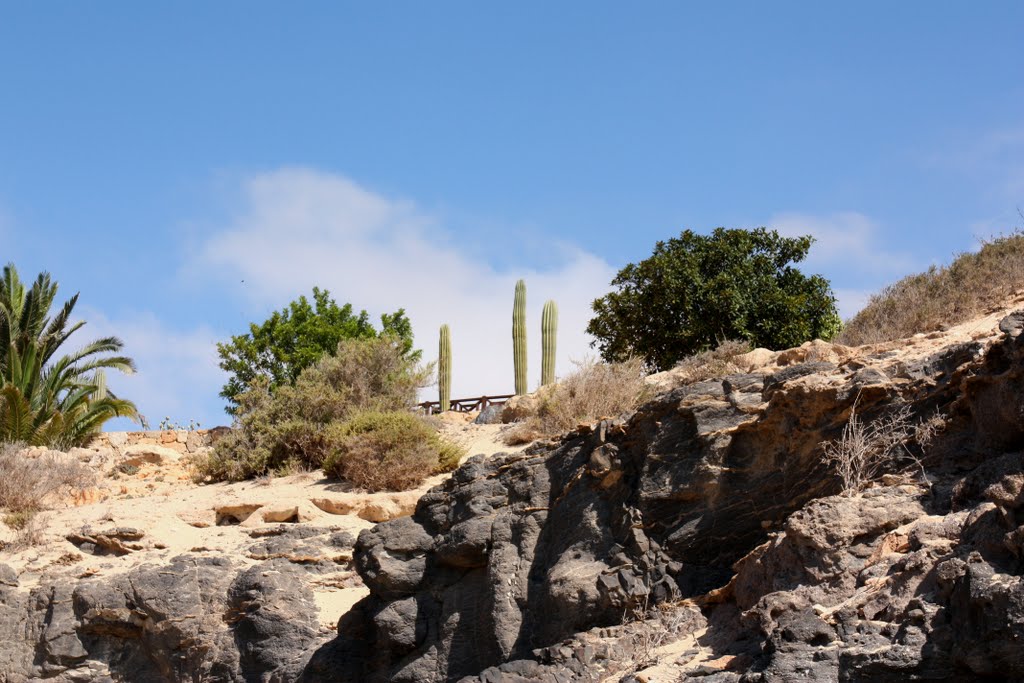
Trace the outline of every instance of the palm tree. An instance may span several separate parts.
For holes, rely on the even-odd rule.
[[[131,358],[117,354],[124,344],[114,336],[96,340],[70,355],[55,357],[56,353],[72,334],[85,325],[84,321],[70,323],[70,317],[78,299],[77,293],[61,307],[56,316],[49,318],[49,312],[57,293],[57,286],[48,273],[41,273],[30,288],[26,289],[13,264],[7,264],[0,279],[0,441],[19,441],[34,445],[65,447],[86,444],[101,428],[104,422],[115,417],[140,418],[133,402],[118,398],[107,390],[104,370],[112,369],[128,373],[135,371]]]

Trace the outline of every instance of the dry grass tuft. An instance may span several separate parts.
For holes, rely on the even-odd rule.
[[[716,348],[686,357],[675,366],[675,370],[682,372],[681,380],[686,384],[722,377],[740,370],[732,361],[736,357],[752,350],[748,341],[730,340],[721,343]]]
[[[6,509],[1,519],[4,524],[16,532],[13,542],[7,545],[6,549],[16,550],[38,544],[42,539],[46,524],[45,518],[38,513],[57,497],[84,491],[95,484],[95,473],[89,468],[62,454],[51,452],[35,457],[27,457],[23,446],[19,444],[4,444],[0,449],[0,508]]]
[[[613,417],[633,409],[652,392],[644,380],[645,373],[642,361],[635,359],[619,363],[604,363],[588,359],[577,363],[577,368],[551,389],[541,393],[535,413],[514,425],[502,437],[507,445],[527,443],[541,437],[557,435],[573,429],[581,423],[604,417]]]
[[[6,509],[9,515],[23,515],[44,509],[48,501],[57,496],[84,491],[95,484],[95,475],[92,470],[68,457],[51,452],[32,458],[25,456],[23,447],[17,444],[6,444],[0,450],[0,506]]]
[[[1024,276],[1024,233],[1016,232],[984,242],[979,252],[959,254],[949,266],[931,268],[926,272],[906,277],[872,296],[867,306],[849,321],[835,341],[850,346],[890,341],[960,323],[1002,303],[1019,288]]]
[[[913,469],[919,471],[923,480],[927,481],[922,460],[919,454],[930,446],[936,434],[942,431],[946,422],[938,412],[926,421],[912,422],[909,406],[905,405],[869,422],[865,422],[857,412],[856,400],[839,440],[822,443],[823,460],[835,469],[841,480],[844,494],[851,495],[886,473],[907,472]],[[913,451],[910,444],[917,444]]]

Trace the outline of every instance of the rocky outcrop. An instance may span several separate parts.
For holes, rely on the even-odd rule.
[[[311,654],[330,637],[318,625],[310,579],[334,575],[351,560],[352,535],[323,529],[291,526],[254,531],[249,557],[264,560],[251,566],[222,555],[197,553],[179,556],[162,565],[144,565],[112,578],[80,577],[80,581],[44,581],[30,591],[20,590],[18,579],[7,565],[0,565],[0,632],[5,636],[0,648],[0,681],[7,683],[44,679],[59,681],[293,681],[299,676]],[[96,544],[93,537],[81,542],[82,546]]]
[[[917,359],[887,351],[847,358],[840,364],[815,359],[766,373],[741,374],[674,389],[625,419],[609,420],[567,435],[558,447],[470,462],[420,500],[414,515],[363,531],[356,545],[355,566],[372,593],[340,620],[338,638],[318,652],[306,669],[303,680],[386,681],[452,681],[474,676],[487,681],[591,680],[586,662],[596,656],[579,634],[603,628],[618,643],[622,621],[657,604],[703,604],[706,634],[716,659],[678,657],[678,673],[722,680],[890,680],[907,675],[942,678],[1003,672],[1024,678],[1015,642],[1024,623],[1019,583],[1019,451],[1024,445],[1024,346],[1014,337],[989,346],[969,341]],[[920,421],[941,414],[944,430],[925,452],[913,439],[905,447],[929,469],[930,486],[889,486],[854,497],[835,497],[839,482],[822,460],[821,442],[838,437],[854,406],[866,422],[904,405]],[[550,654],[566,641],[580,647],[558,662]],[[695,637],[698,618],[684,635]]]

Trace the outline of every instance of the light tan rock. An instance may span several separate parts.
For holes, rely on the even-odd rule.
[[[391,520],[401,516],[401,508],[396,502],[390,499],[384,499],[371,501],[362,506],[358,513],[359,518],[372,522],[379,523]]]
[[[309,501],[319,509],[329,514],[336,515],[345,515],[349,514],[357,507],[351,499],[329,498],[314,498]]]
[[[774,364],[776,359],[777,353],[765,348],[757,348],[749,352],[733,357],[732,363],[745,372],[750,372]]]
[[[263,503],[234,503],[217,506],[214,510],[216,518],[216,523],[218,526],[235,524],[244,524],[258,510],[263,507]]]
[[[139,466],[146,463],[158,465],[176,463],[180,460],[181,455],[177,450],[163,446],[144,444],[139,444],[125,447],[121,451],[122,463],[129,465]]]
[[[105,434],[106,439],[112,448],[119,448],[128,444],[128,432],[110,432]]]

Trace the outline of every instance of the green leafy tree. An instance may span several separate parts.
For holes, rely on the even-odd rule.
[[[376,338],[378,334],[365,310],[355,314],[351,305],[338,306],[327,291],[314,288],[312,303],[303,295],[280,311],[274,313],[261,324],[250,324],[249,333],[233,336],[229,342],[217,344],[221,368],[232,375],[219,394],[230,402],[226,412],[233,415],[238,409],[240,396],[258,379],[265,380],[270,392],[276,391],[280,387],[294,384],[300,373],[326,354],[333,354],[342,340]],[[413,340],[412,327],[402,308],[394,313],[381,315],[381,333],[398,339],[402,350],[412,361],[419,361],[420,352],[412,350]]]
[[[70,355],[56,356],[57,352],[74,333],[85,325],[84,321],[70,322],[78,297],[78,293],[62,305],[56,315],[50,318],[50,311],[59,288],[48,273],[41,273],[29,288],[24,286],[13,264],[7,264],[0,280],[0,440],[64,448],[88,443],[107,420],[117,417],[140,419],[135,404],[117,397],[107,390],[105,370],[112,369],[129,373],[134,371],[133,361],[126,356],[114,355],[122,349],[123,343],[115,337],[96,339]]]
[[[755,345],[775,349],[792,347],[815,338],[830,339],[840,331],[841,323],[829,282],[819,275],[805,276],[791,264],[804,260],[814,240],[809,236],[788,238],[764,227],[753,230],[716,228],[711,235],[701,235],[686,229],[679,237],[657,243],[651,257],[623,268],[611,282],[616,290],[592,302],[595,315],[587,327],[604,359],[617,362],[636,355],[657,371],[669,369],[685,357],[709,349],[726,340],[743,339]]]

